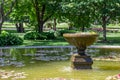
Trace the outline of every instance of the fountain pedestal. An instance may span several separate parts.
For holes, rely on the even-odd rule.
[[[78,54],[73,54],[71,58],[71,67],[74,69],[92,69],[92,66],[93,62],[91,58],[89,57],[91,56],[82,56]]]
[[[86,51],[87,46],[89,46],[95,42],[98,36],[98,34],[94,33],[65,33],[67,34],[63,34],[63,36],[70,44],[74,45],[77,49],[77,54],[73,54],[71,58],[71,63],[72,61],[71,66],[73,69],[92,69],[92,66],[93,62],[91,58],[89,57],[91,56],[87,56],[85,53],[85,49]]]

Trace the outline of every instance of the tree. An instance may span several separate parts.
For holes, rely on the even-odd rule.
[[[37,22],[37,28],[38,32],[43,32],[43,27],[44,23],[50,19],[57,11],[58,10],[59,10],[61,0],[48,0],[50,1],[46,0],[32,0],[32,1],[34,8],[36,16],[37,20],[36,18]]]
[[[10,17],[10,20],[14,22],[18,33],[19,32],[21,32],[19,33],[24,32],[24,28],[23,24],[25,23],[29,23],[29,17],[28,12],[32,10],[31,9],[29,5],[30,5],[27,0],[19,0],[19,2],[17,1],[15,6],[14,7],[12,12],[9,17]]]
[[[62,15],[65,15],[63,16],[69,20],[69,22],[73,23],[75,27],[79,28],[84,32],[86,27],[90,27],[91,23],[94,21],[93,18],[93,13],[92,15],[93,11],[93,9],[94,8],[90,7],[90,2],[87,0],[83,1],[85,0],[78,0],[80,1],[76,0],[72,0],[72,1],[69,2],[69,1],[64,2],[62,8],[63,9],[62,12],[63,10]]]
[[[17,0],[1,0],[0,3],[0,35],[1,33],[2,26],[4,22],[6,17],[12,12],[13,7],[15,4]]]
[[[111,21],[109,20],[114,20],[118,18],[120,18],[120,0],[110,0],[112,1],[108,0],[94,0],[92,1],[92,5],[94,8],[94,13],[96,17],[96,20],[100,23],[101,23],[103,30],[103,41],[105,41],[106,43],[107,39],[106,35],[107,31],[106,33],[106,28],[107,24]]]

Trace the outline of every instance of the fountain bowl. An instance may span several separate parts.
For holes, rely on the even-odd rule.
[[[76,46],[77,48],[81,47],[85,47],[89,46],[95,42],[97,40],[98,34],[94,33],[88,33],[82,32],[80,33],[67,33],[63,34],[63,36],[66,40],[67,41],[72,45]]]
[[[85,53],[86,47],[91,45],[97,40],[98,34],[94,33],[88,33],[82,32],[84,33],[69,33],[63,34],[63,36],[66,40],[67,41],[72,45],[74,45],[77,49],[77,54],[73,54],[71,58],[72,64],[71,62],[71,67],[74,69],[92,69],[93,60],[89,57],[91,56],[87,56]]]

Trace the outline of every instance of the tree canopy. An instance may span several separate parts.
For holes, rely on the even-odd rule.
[[[5,19],[12,11],[15,4],[17,0],[1,0],[0,3],[0,34],[1,32],[2,25]]]
[[[85,27],[90,27],[91,23],[94,21],[93,18],[93,9],[94,8],[90,7],[90,2],[81,0],[82,1],[74,1],[74,0],[70,2],[62,3],[64,4],[62,8],[63,8],[63,13],[64,17],[68,19],[69,21],[73,23],[75,27],[82,28],[82,30],[83,32]]]
[[[96,17],[95,21],[96,20],[100,23],[103,28],[103,40],[106,41],[107,41],[106,32],[106,27],[108,23],[110,23],[111,20],[115,20],[120,18],[120,0],[110,0],[112,1],[108,0],[96,0],[92,1],[92,2],[95,12],[94,12]]]
[[[28,20],[28,23],[34,25],[37,32],[42,32],[43,30],[44,25],[48,20],[52,19],[56,20],[57,19],[61,19],[65,21],[67,21],[71,23],[76,27],[84,31],[86,27],[87,28],[91,26],[91,24],[94,24],[94,22],[100,23],[103,29],[103,37],[105,41],[107,40],[106,37],[106,27],[109,22],[110,24],[110,21],[118,19],[119,21],[120,19],[120,0],[18,0],[1,0],[0,3],[0,26],[1,28],[2,27],[2,25],[6,16],[11,12],[12,12],[11,16],[9,17],[13,20],[19,22],[24,21],[25,18],[27,22]],[[0,31],[1,31],[1,29],[0,27]],[[13,5],[14,4],[16,5]]]

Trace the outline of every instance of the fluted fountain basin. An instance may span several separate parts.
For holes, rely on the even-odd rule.
[[[84,47],[89,46],[95,42],[98,36],[98,34],[94,33],[87,33],[84,32],[80,33],[67,33],[63,34],[63,37],[72,45],[73,45],[77,47]]]
[[[72,64],[71,62],[71,67],[74,69],[92,69],[93,60],[92,60],[89,55],[88,57],[85,53],[86,47],[89,46],[95,42],[98,36],[98,34],[94,33],[65,33],[67,34],[63,34],[63,37],[72,45],[74,45],[77,49],[77,55],[75,54],[72,55],[71,60]]]

